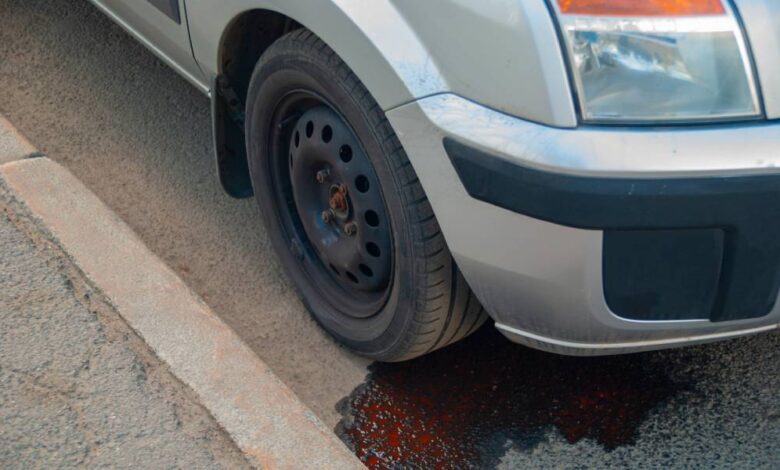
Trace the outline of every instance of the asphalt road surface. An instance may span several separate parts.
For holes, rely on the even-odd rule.
[[[411,363],[374,366],[336,346],[313,322],[295,296],[272,251],[253,201],[234,201],[223,194],[217,182],[211,148],[208,100],[83,0],[0,0],[0,110],[42,151],[71,170],[130,225],[156,254],[169,264],[327,424],[334,426],[362,459],[372,467],[428,467],[621,466],[780,467],[780,336],[776,333],[716,345],[614,358],[565,359],[512,345],[488,327],[464,343]]]

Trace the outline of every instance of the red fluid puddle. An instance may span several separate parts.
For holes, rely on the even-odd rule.
[[[368,381],[338,405],[344,417],[339,427],[339,435],[371,469],[398,468],[462,468],[495,466],[506,450],[507,440],[522,448],[531,448],[542,439],[550,426],[556,427],[570,444],[585,438],[593,439],[609,450],[632,443],[636,437],[636,430],[651,409],[684,387],[669,378],[659,361],[653,362],[651,354],[595,358],[571,358],[539,352],[510,343],[491,327],[486,327],[465,341],[414,361],[397,364],[373,364]]]

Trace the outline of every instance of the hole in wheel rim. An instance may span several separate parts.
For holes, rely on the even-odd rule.
[[[355,180],[355,185],[358,191],[362,193],[367,193],[370,187],[369,179],[364,175],[359,175]]]
[[[321,137],[324,143],[329,143],[332,139],[333,135],[333,131],[331,127],[327,125],[323,128]]]
[[[371,270],[371,268],[364,264],[360,264],[358,267],[362,274],[366,276],[367,277],[373,277],[373,270]]]
[[[352,159],[353,151],[352,153],[352,148],[348,145],[344,145],[340,147],[339,151],[339,155],[341,160],[346,163],[350,162]]]
[[[375,211],[371,210],[370,210],[365,213],[364,217],[367,224],[372,227],[378,227],[380,222],[379,216],[378,215]]]
[[[381,255],[381,251],[378,245],[372,242],[370,242],[366,244],[366,251],[373,257],[377,258]]]

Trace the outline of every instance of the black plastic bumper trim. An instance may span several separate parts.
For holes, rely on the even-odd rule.
[[[775,304],[780,283],[780,174],[651,179],[600,177],[587,177],[543,171],[516,164],[445,137],[443,144],[467,192],[476,199],[534,218],[576,228],[606,230],[659,230],[705,228],[721,228],[726,235],[718,295],[710,318],[715,321],[762,317],[769,313]]]

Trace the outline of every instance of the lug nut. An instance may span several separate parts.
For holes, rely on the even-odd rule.
[[[331,211],[327,210],[328,211],[323,211],[321,215],[322,219],[325,223],[329,223],[332,221],[333,215]]]
[[[357,230],[357,226],[355,222],[349,222],[344,226],[344,230],[345,232],[348,236],[352,236],[356,234]]]
[[[328,178],[330,174],[330,170],[326,169],[325,169],[318,171],[316,175],[316,180],[321,184],[323,184]]]

